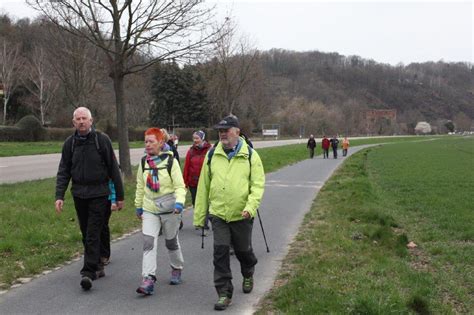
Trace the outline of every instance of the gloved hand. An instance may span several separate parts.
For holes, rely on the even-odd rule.
[[[136,208],[136,214],[139,219],[142,219],[143,209],[144,208]]]
[[[176,203],[175,205],[175,209],[174,213],[177,214],[181,214],[183,210],[184,207],[182,203]]]

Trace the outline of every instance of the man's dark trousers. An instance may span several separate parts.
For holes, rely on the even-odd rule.
[[[231,299],[233,294],[232,275],[230,265],[230,256],[229,254],[230,244],[232,244],[236,256],[240,263],[242,276],[247,278],[253,276],[254,271],[257,260],[253,252],[252,245],[252,237],[253,219],[245,219],[228,223],[217,217],[211,215],[211,220],[214,237],[214,282],[216,290],[219,296],[225,295]]]
[[[101,232],[100,241],[101,244],[100,249],[100,257],[103,258],[110,258],[111,254],[110,245],[110,235],[109,222],[111,215],[112,211],[111,210],[111,202],[112,201],[108,200],[106,215],[104,219],[104,224],[103,228]]]
[[[337,147],[332,147],[333,153],[334,160],[335,159],[337,159]]]
[[[314,157],[314,153],[315,149],[313,148],[309,148],[310,152],[310,158],[312,159]]]
[[[73,197],[82,235],[82,239],[84,246],[84,264],[80,273],[83,276],[87,276],[93,280],[96,279],[96,273],[98,270],[100,260],[101,234],[107,214],[108,200],[108,196],[101,197],[84,199]]]

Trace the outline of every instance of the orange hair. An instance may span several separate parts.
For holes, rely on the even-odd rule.
[[[163,140],[164,134],[163,136],[163,132],[158,128],[154,128],[154,127],[146,130],[144,134],[145,136],[150,135],[155,135],[156,139],[159,141]]]

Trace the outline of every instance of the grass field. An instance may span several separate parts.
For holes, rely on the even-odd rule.
[[[352,156],[330,179],[321,190],[285,260],[275,288],[262,303],[259,313],[292,314],[443,314],[472,313],[474,307],[474,137],[419,142],[401,143],[371,148]],[[415,249],[408,249],[406,245],[410,240],[418,245]]]

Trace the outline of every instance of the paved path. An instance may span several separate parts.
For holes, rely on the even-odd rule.
[[[42,155],[35,155],[11,157],[0,157],[0,184],[5,183],[10,183],[47,178],[55,177],[57,172],[58,166],[60,159],[60,154],[46,154]],[[255,141],[254,144],[255,148],[261,148],[273,146],[278,146],[298,143],[306,141],[305,139],[298,139],[296,140],[260,141]],[[143,155],[144,149],[130,149],[132,165],[137,165]],[[185,145],[183,146],[179,146],[179,155],[184,158],[186,153],[190,146],[191,145]],[[116,155],[118,158],[118,151],[116,151]]]
[[[163,240],[159,241],[158,257],[157,288],[155,295],[147,297],[138,296],[135,292],[141,277],[141,234],[137,233],[112,245],[112,262],[106,269],[107,277],[94,281],[92,290],[84,293],[79,286],[80,279],[79,272],[83,262],[76,262],[50,274],[38,278],[29,283],[14,289],[0,296],[0,314],[214,314],[213,305],[218,298],[213,287],[212,270],[212,235],[205,238],[205,248],[201,250],[201,238],[192,226],[192,212],[185,212],[185,226],[179,235],[185,260],[184,281],[180,286],[168,286],[169,268]],[[254,291],[250,294],[243,294],[241,290],[241,277],[236,257],[231,258],[235,290],[232,304],[225,314],[251,314],[255,309],[256,304],[272,286],[282,261],[288,251],[288,247],[296,234],[304,216],[309,210],[314,199],[322,185],[344,159],[344,158],[323,160],[320,155],[267,175],[266,189],[260,211],[270,248],[270,253],[266,252],[261,230],[257,218],[254,225],[254,249],[259,262],[256,267]],[[350,148],[350,153],[357,152],[361,147]]]

